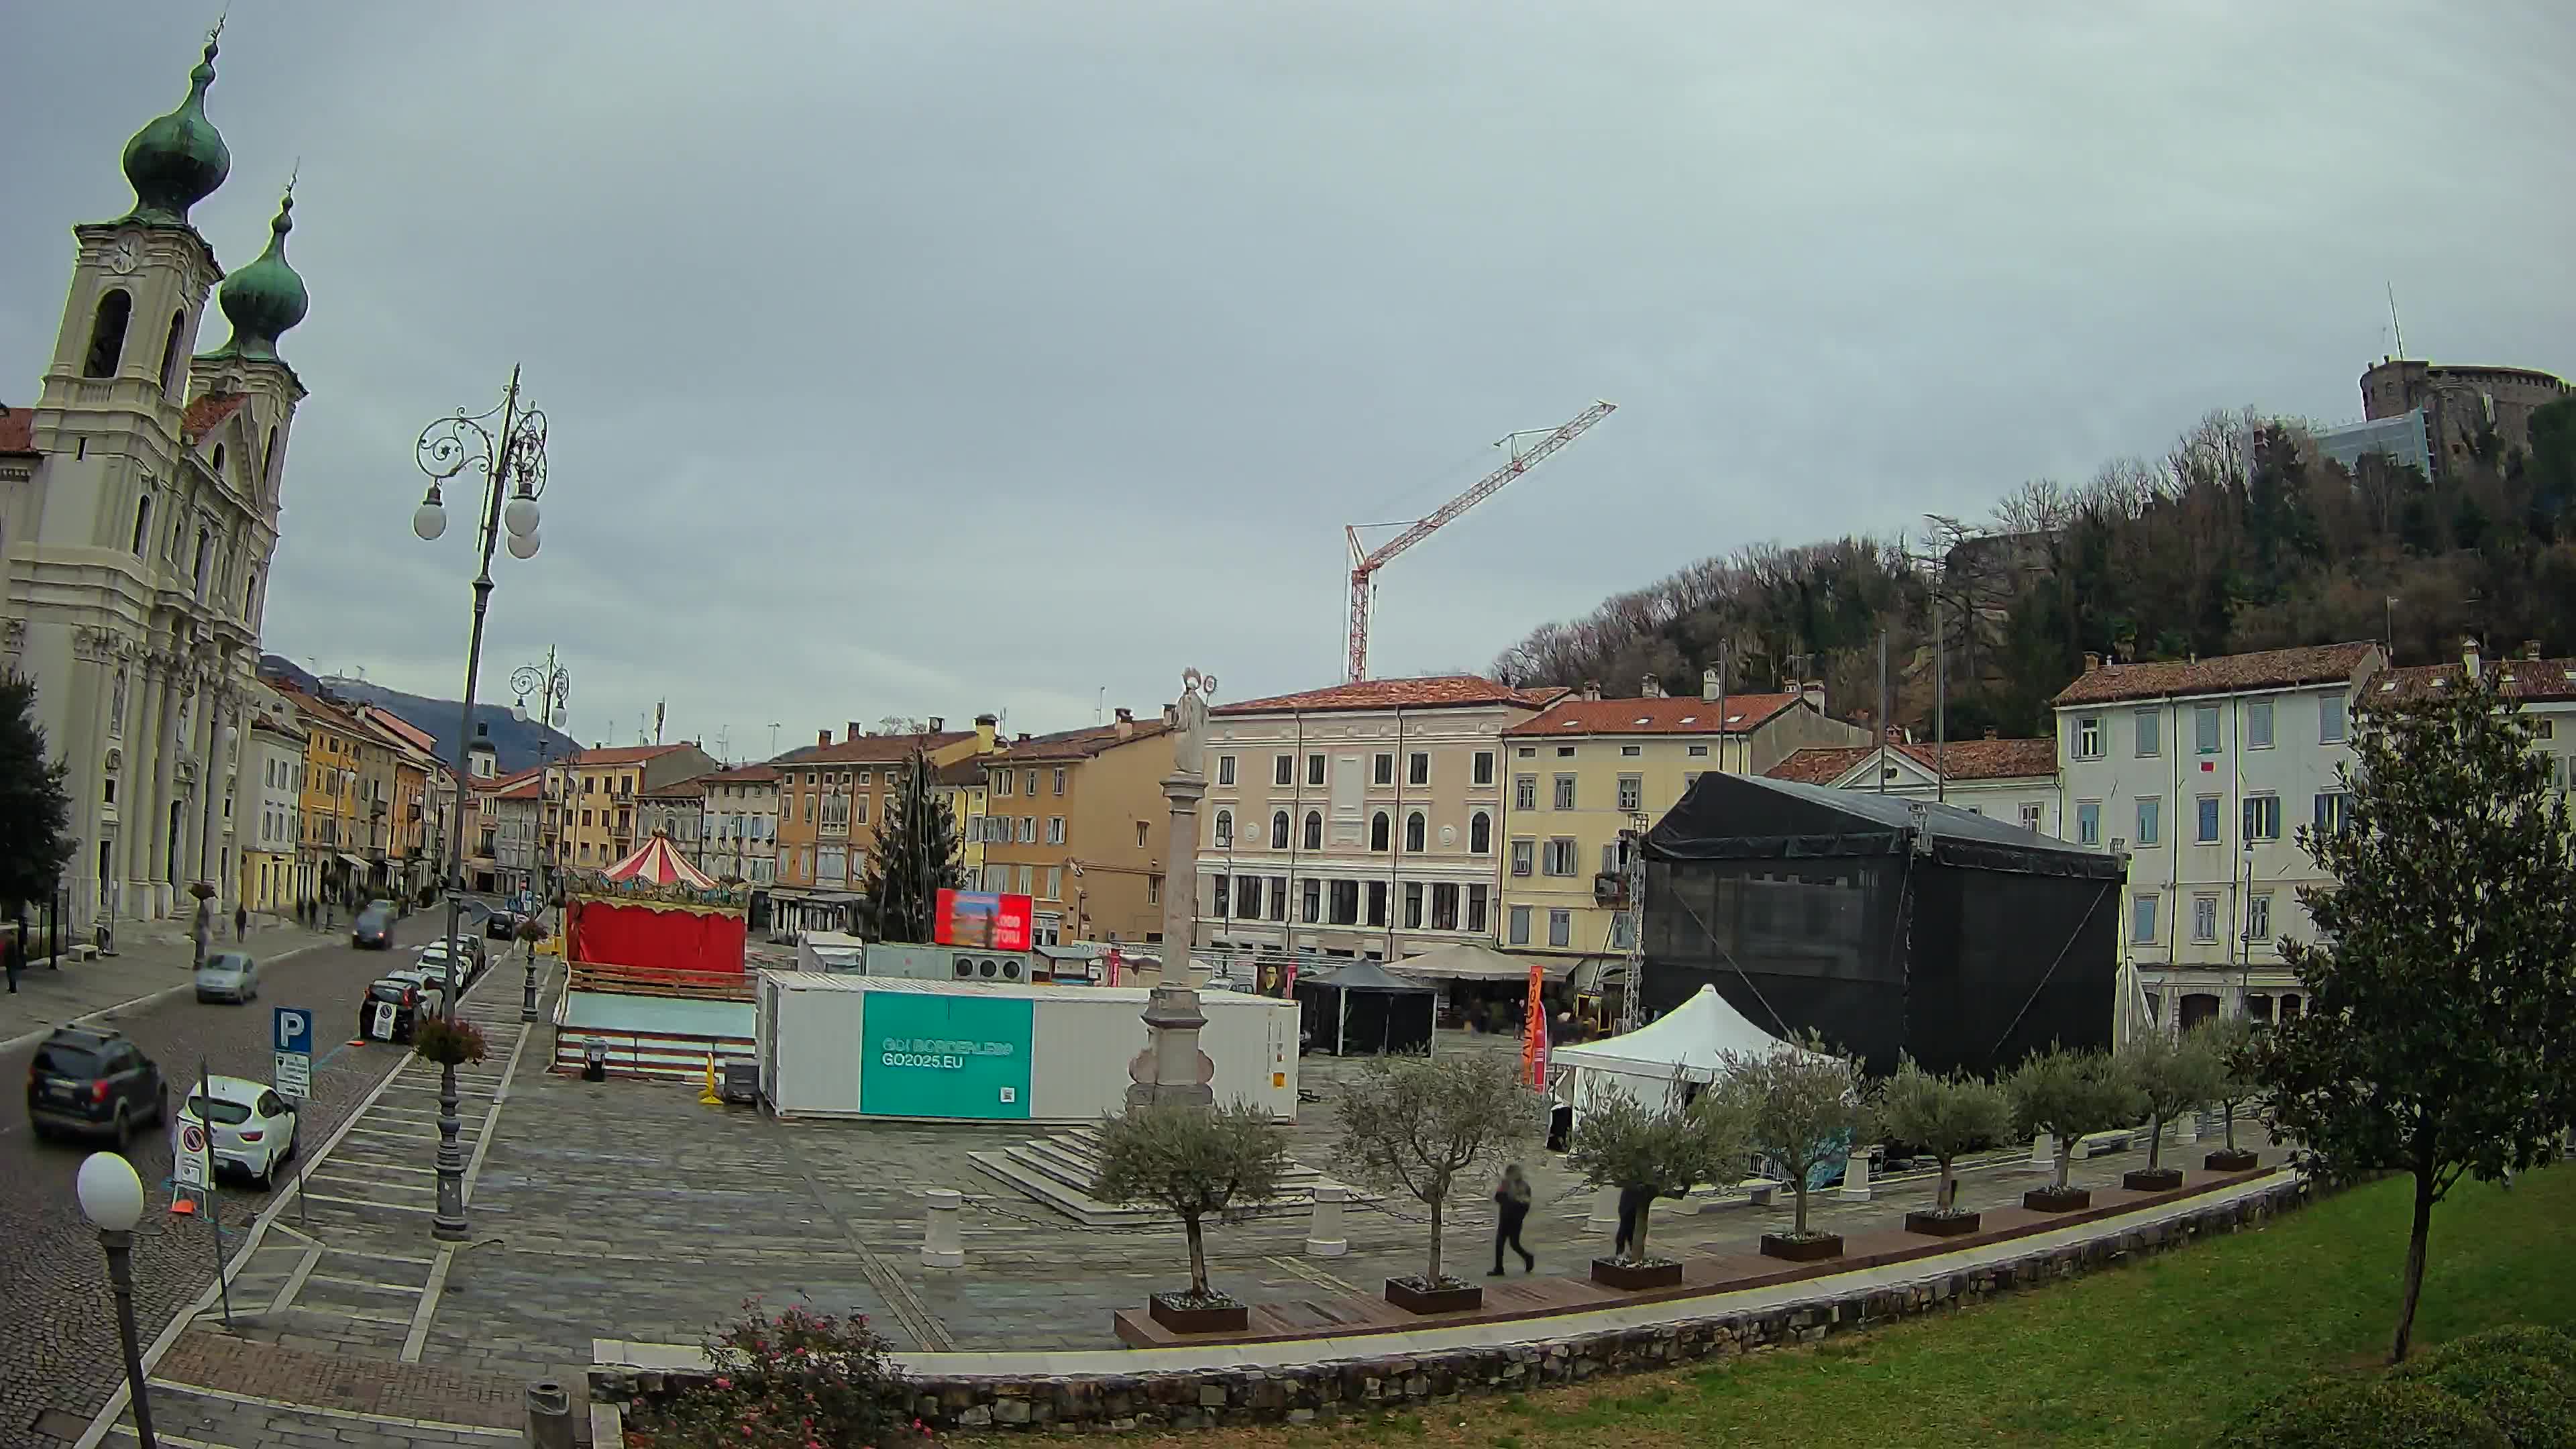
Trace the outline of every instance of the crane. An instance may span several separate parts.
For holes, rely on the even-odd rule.
[[[1554,430],[1521,430],[1507,435],[1495,445],[1510,448],[1510,460],[1431,513],[1409,524],[1400,534],[1371,551],[1364,548],[1359,534],[1363,524],[1345,528],[1351,557],[1348,676],[1353,683],[1366,678],[1369,624],[1377,572],[1388,562],[1572,441],[1614,410],[1617,405],[1599,400]],[[1521,440],[1544,432],[1544,436],[1524,450]]]

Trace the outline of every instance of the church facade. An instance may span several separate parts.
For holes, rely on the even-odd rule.
[[[58,338],[35,405],[0,408],[0,665],[36,682],[38,717],[53,755],[67,763],[75,852],[61,882],[68,925],[158,919],[191,911],[190,884],[209,883],[220,915],[229,915],[258,826],[246,766],[262,617],[289,435],[305,388],[278,351],[278,339],[304,317],[308,295],[285,255],[293,196],[281,201],[266,252],[229,276],[187,213],[225,181],[230,155],[205,110],[218,47],[210,37],[179,108],[149,123],[126,144],[121,162],[136,202],[124,217],[73,227],[77,248]],[[197,351],[211,300],[231,331],[220,347]]]

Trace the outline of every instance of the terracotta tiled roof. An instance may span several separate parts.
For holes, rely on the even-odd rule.
[[[712,784],[741,784],[774,783],[779,777],[780,772],[769,764],[750,764],[712,773],[702,778]]]
[[[25,408],[0,405],[0,454],[31,453],[35,451],[32,440],[32,412]]]
[[[301,712],[328,726],[349,734],[364,737],[371,733],[339,707],[282,681],[271,681],[270,687],[291,703]]]
[[[965,787],[980,785],[985,782],[983,758],[969,758],[941,767],[934,775],[934,782],[942,786]]]
[[[1568,692],[1559,687],[1516,689],[1480,676],[1458,675],[1357,681],[1304,692],[1230,703],[1211,709],[1212,715],[1227,716],[1271,713],[1450,708],[1498,704],[1516,704],[1535,708],[1549,703]]]
[[[1911,759],[1928,772],[1945,771],[1950,782],[2046,777],[2056,774],[2056,742],[2051,739],[1974,739],[1948,742],[1945,747],[1923,742],[1893,745],[1888,748]],[[1764,772],[1767,777],[1813,784],[1830,784],[1876,753],[1876,745],[1802,748]]]
[[[536,766],[509,774],[487,779],[478,778],[471,781],[471,787],[479,792],[503,795],[526,783],[542,783],[543,766]]]
[[[580,751],[570,763],[580,766],[608,766],[643,763],[682,748],[681,744],[663,744],[626,747],[601,747]]]
[[[374,724],[422,752],[435,756],[437,749],[436,737],[381,706],[369,704],[361,707],[361,719]]]
[[[203,436],[241,409],[249,399],[247,394],[239,393],[204,394],[190,402],[182,417],[182,433],[185,438],[192,441]]]
[[[945,731],[936,733],[887,735],[864,735],[827,745],[818,745],[781,759],[791,758],[799,765],[897,762],[908,759],[917,749],[925,752],[944,748],[975,737],[971,731]]]
[[[2349,679],[2378,646],[2367,641],[2254,652],[2199,660],[2109,664],[2087,670],[2052,700],[2057,707],[2176,696],[2189,696],[2319,684]]]
[[[1715,734],[1748,732],[1798,703],[1800,697],[1791,693],[1731,695],[1724,702],[1722,720],[1717,702],[1671,697],[1587,700],[1568,697],[1550,705],[1540,713],[1503,731],[1506,736]]]
[[[1117,724],[1102,725],[1045,735],[1013,743],[996,754],[980,757],[983,762],[1024,763],[1086,760],[1120,745],[1163,736],[1170,729],[1162,720],[1134,721],[1127,735],[1121,736]]]
[[[529,772],[528,777],[517,780],[496,791],[494,798],[512,800],[535,800],[541,797],[542,781],[537,772]]]
[[[2483,659],[2480,672],[2510,698],[2533,702],[2576,701],[2576,659],[2520,659]],[[2387,703],[2427,697],[2440,688],[2455,688],[2466,672],[2462,663],[2385,669],[2365,686],[2360,697],[2364,703]]]
[[[639,798],[703,798],[710,776],[699,776],[668,783],[661,787],[637,792]]]

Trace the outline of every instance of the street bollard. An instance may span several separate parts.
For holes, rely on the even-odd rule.
[[[531,1449],[574,1449],[575,1437],[570,1393],[555,1381],[539,1381],[528,1385],[525,1396],[527,1419],[524,1441]]]
[[[2028,1162],[2031,1167],[2054,1170],[2056,1162],[2056,1144],[2053,1135],[2042,1132],[2034,1138]]]
[[[924,1267],[943,1268],[962,1267],[964,1259],[959,1221],[963,1194],[951,1189],[931,1189],[926,1192],[927,1218],[924,1242],[919,1256]]]
[[[1870,1159],[1866,1149],[1856,1149],[1848,1156],[1845,1175],[1837,1195],[1842,1201],[1869,1201],[1872,1196],[1870,1181]]]
[[[1349,1188],[1338,1184],[1321,1184],[1314,1189],[1312,1215],[1303,1250],[1307,1256],[1337,1257],[1347,1254],[1349,1247],[1343,1224]]]
[[[2197,1142],[2199,1134],[2199,1111],[2195,1108],[2186,1111],[2179,1116],[2176,1122],[2176,1140],[2178,1144],[2187,1146]]]
[[[606,1078],[607,1045],[604,1040],[594,1037],[585,1041],[583,1052],[584,1065],[581,1079],[590,1082],[604,1082]]]
[[[1590,1233],[1614,1229],[1619,1221],[1619,1202],[1620,1190],[1615,1186],[1604,1186],[1597,1192],[1585,1223],[1585,1230]]]

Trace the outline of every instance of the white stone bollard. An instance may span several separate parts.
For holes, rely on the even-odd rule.
[[[1605,1186],[1597,1192],[1585,1224],[1586,1232],[1597,1232],[1615,1229],[1618,1222],[1618,1203],[1620,1192],[1616,1186]]]
[[[1857,1150],[1848,1155],[1845,1175],[1836,1195],[1843,1201],[1868,1201],[1872,1196],[1870,1181],[1870,1159],[1866,1150]]]
[[[2056,1143],[2052,1134],[2042,1133],[2034,1138],[2028,1162],[2031,1167],[2048,1169],[2053,1172],[2056,1164]]]
[[[926,1192],[927,1213],[926,1232],[919,1258],[923,1266],[937,1268],[962,1267],[964,1260],[960,1230],[961,1192],[948,1189],[931,1189]]]
[[[2197,1108],[2187,1110],[2177,1119],[2175,1138],[2180,1145],[2191,1145],[2197,1142],[2199,1134],[2199,1112]]]
[[[1309,1231],[1304,1244],[1304,1251],[1307,1256],[1334,1257],[1345,1255],[1349,1249],[1343,1223],[1349,1188],[1338,1184],[1321,1184],[1314,1189],[1312,1214]]]

